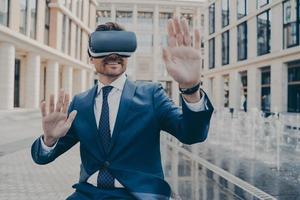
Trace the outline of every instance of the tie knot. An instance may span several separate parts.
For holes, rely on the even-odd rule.
[[[108,94],[110,93],[113,88],[113,86],[104,86],[102,89],[103,94],[103,98],[107,98]]]

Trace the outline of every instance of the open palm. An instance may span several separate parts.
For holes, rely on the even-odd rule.
[[[46,108],[46,104],[44,101],[41,103],[41,107],[42,117],[43,115],[42,123],[44,134],[44,140],[46,139],[45,143],[49,143],[47,145],[51,146],[56,140],[66,135],[71,126],[73,121],[76,117],[77,111],[73,111],[69,114],[69,118],[67,113],[69,102],[69,95],[64,93],[64,91],[60,91],[58,100],[56,106],[54,106],[54,95],[50,95],[50,100],[49,113],[47,113]],[[46,142],[49,141],[51,142]]]
[[[166,65],[166,68],[169,74],[173,77],[175,81],[179,83],[180,87],[187,88],[195,85],[200,82],[201,72],[201,58],[199,48],[200,50],[200,35],[198,30],[195,30],[194,37],[195,35],[195,44],[193,47],[190,33],[187,21],[185,18],[179,20],[177,17],[173,19],[169,19],[167,27],[168,33],[168,47],[163,49],[163,59]]]

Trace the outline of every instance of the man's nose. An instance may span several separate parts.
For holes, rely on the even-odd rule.
[[[118,55],[116,54],[110,54],[108,57],[108,58],[113,59],[117,59],[118,57]]]

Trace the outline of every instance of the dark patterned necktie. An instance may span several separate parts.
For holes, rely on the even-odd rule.
[[[111,142],[111,134],[109,120],[109,108],[107,99],[109,94],[113,87],[111,86],[106,86],[102,88],[103,100],[102,105],[102,109],[98,129],[98,133],[101,139],[102,144],[107,155]],[[99,170],[99,171],[97,179],[97,186],[103,188],[110,188],[114,187],[114,178],[105,167]]]

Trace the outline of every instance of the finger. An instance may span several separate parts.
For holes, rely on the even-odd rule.
[[[171,56],[169,51],[165,48],[163,48],[163,60],[165,61],[166,65],[170,65],[169,64],[171,61]]]
[[[188,24],[187,20],[184,18],[180,20],[181,25],[183,32],[183,44],[187,46],[190,46],[191,44],[191,38]]]
[[[195,47],[196,49],[200,49],[200,33],[198,29],[195,29],[194,33],[195,37]]]
[[[176,17],[174,20],[174,26],[176,35],[176,39],[178,46],[182,46],[183,44],[183,38],[182,29],[178,18]]]
[[[67,121],[66,120],[66,124],[68,127],[72,127],[71,126],[77,114],[77,112],[78,111],[74,110],[69,114]]]
[[[178,35],[178,34],[182,34],[182,30],[178,17],[175,17],[173,21],[174,21],[175,34]]]
[[[54,112],[54,96],[52,93],[50,96],[50,103],[49,108],[49,112],[52,113]]]
[[[60,112],[62,108],[64,99],[64,91],[62,90],[60,90],[59,95],[58,101],[57,102],[55,111],[58,112]]]
[[[173,19],[169,19],[167,23],[168,39],[167,37],[168,46],[171,47],[175,47],[176,45],[176,35],[174,30]]]
[[[47,114],[46,108],[46,104],[44,100],[43,100],[40,105],[40,109],[41,111],[42,117],[45,117]]]
[[[65,96],[63,106],[63,112],[66,113],[67,113],[67,111],[69,103],[69,94],[65,94]]]

